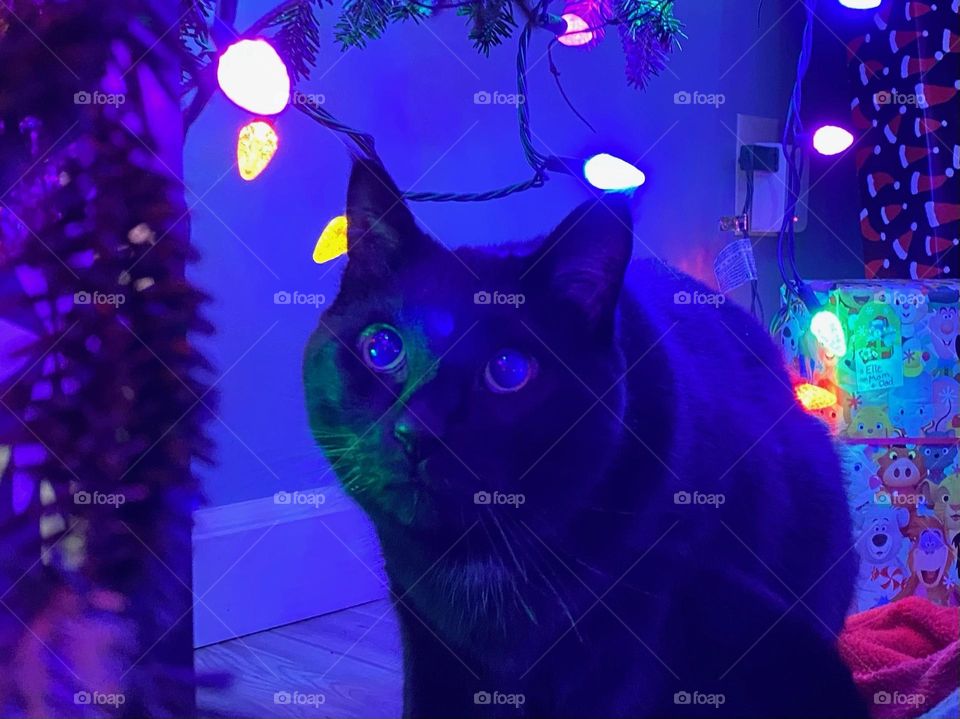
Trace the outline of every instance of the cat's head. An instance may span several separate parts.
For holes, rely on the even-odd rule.
[[[544,238],[515,253],[469,248],[451,250],[421,231],[388,175],[377,164],[356,162],[348,189],[348,260],[337,297],[323,315],[307,346],[303,370],[311,429],[345,487],[377,521],[393,523],[413,533],[458,535],[486,512],[512,513],[511,518],[544,517],[559,520],[580,510],[590,480],[609,463],[622,430],[624,360],[616,341],[617,305],[632,247],[631,215],[625,198],[606,198],[582,204]]]

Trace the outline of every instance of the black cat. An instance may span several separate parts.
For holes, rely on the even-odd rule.
[[[607,196],[580,206],[543,240],[511,253],[472,248],[448,249],[421,231],[382,167],[358,160],[350,180],[347,205],[349,252],[340,290],[306,348],[304,374],[311,427],[347,490],[371,517],[378,532],[403,633],[406,717],[445,717],[866,717],[865,710],[834,645],[851,597],[857,561],[838,460],[824,427],[798,407],[774,345],[754,319],[697,282],[654,262],[631,263],[631,213],[624,197]]]

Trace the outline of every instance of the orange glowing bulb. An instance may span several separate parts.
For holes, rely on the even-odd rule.
[[[249,123],[240,130],[237,145],[237,159],[240,176],[247,181],[251,181],[260,175],[270,163],[278,149],[278,136],[275,130],[268,122],[257,120]]]
[[[835,405],[837,401],[837,397],[835,393],[825,388],[808,383],[804,383],[795,387],[795,393],[798,400],[805,409],[809,411],[814,411]]]

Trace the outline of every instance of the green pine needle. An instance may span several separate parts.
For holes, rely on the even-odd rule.
[[[205,46],[209,44],[209,19],[213,13],[214,0],[180,0],[180,13],[181,17],[179,29],[181,41],[185,43],[190,41],[196,45]]]
[[[397,0],[345,0],[339,19],[335,27],[335,35],[336,39],[344,50],[351,47],[365,48],[367,40],[373,40],[381,37],[393,15],[395,7],[399,4]]]
[[[280,6],[263,26],[264,31],[276,27],[276,31],[271,40],[273,45],[291,70],[295,81],[308,76],[316,61],[316,55],[320,45],[320,27],[314,9],[322,7],[324,0],[289,0]],[[330,5],[333,0],[325,0]]]
[[[675,46],[679,47],[680,39],[685,37],[682,25],[673,14],[674,0],[619,0],[617,7],[617,16],[621,20],[620,35],[626,58],[626,76],[629,84],[640,89],[645,88],[648,82],[665,68],[669,56]]]
[[[458,8],[458,14],[467,17],[470,26],[469,39],[473,41],[474,47],[485,55],[489,55],[490,49],[501,44],[512,36],[513,32],[517,25],[513,15],[513,4],[508,0],[478,0],[478,2]]]

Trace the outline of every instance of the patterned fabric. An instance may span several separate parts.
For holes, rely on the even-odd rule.
[[[839,282],[813,281],[808,284],[819,306],[837,317],[844,346],[839,357],[813,333],[811,313],[804,303],[782,292],[787,317],[775,334],[781,344],[794,384],[810,383],[830,392],[836,401],[812,411],[835,435],[843,464],[860,562],[853,609],[862,611],[916,595],[943,606],[960,606],[960,414],[960,359],[958,353],[960,281],[860,280]]]
[[[871,579],[879,581],[883,589],[899,589],[903,586],[905,577],[903,570],[898,567],[893,568],[886,566],[881,569],[873,568],[871,571]]]
[[[959,0],[916,1],[892,0],[884,1],[870,20],[860,26],[864,32],[847,43],[848,68],[854,91],[852,115],[859,139],[856,156],[863,208],[860,215],[867,278],[954,278],[960,275],[960,175],[960,25],[958,21]]]

